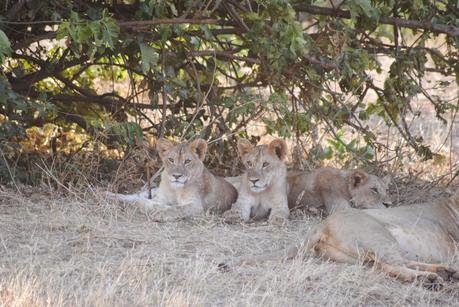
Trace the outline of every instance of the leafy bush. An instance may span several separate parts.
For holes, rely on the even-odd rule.
[[[101,140],[110,147],[123,145],[128,149],[141,142],[144,134],[222,139],[235,133],[244,134],[246,125],[254,121],[265,122],[268,133],[288,137],[312,136],[318,126],[331,133],[331,138],[319,157],[346,159],[349,152],[371,160],[381,145],[367,124],[372,116],[378,116],[397,129],[408,144],[427,160],[434,155],[420,138],[411,134],[406,123],[407,118],[413,115],[412,102],[417,95],[425,95],[433,105],[439,118],[458,106],[439,97],[431,98],[422,81],[427,70],[447,76],[455,76],[458,84],[459,58],[457,50],[459,38],[459,10],[455,1],[379,1],[362,0],[334,2],[336,6],[324,6],[322,1],[259,0],[255,1],[203,1],[141,0],[93,1],[45,0],[41,1],[9,1],[0,7],[0,60],[3,64],[0,77],[0,139],[2,148],[18,146],[27,137],[26,129],[52,123],[64,132],[86,133]],[[383,71],[379,60],[381,55],[391,58],[392,62],[384,84],[375,83],[374,76]],[[348,141],[342,136],[347,127],[354,129],[362,136]],[[441,49],[430,48],[427,42],[432,39],[443,39],[446,47]],[[376,94],[377,99],[368,99],[370,93]]]

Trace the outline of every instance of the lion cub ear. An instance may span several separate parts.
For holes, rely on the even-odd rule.
[[[249,140],[248,140],[244,138],[240,138],[238,141],[237,145],[240,157],[242,158],[254,149],[254,147]]]
[[[286,158],[287,152],[287,145],[285,141],[280,139],[274,139],[268,146],[268,152],[275,155],[282,161]]]
[[[156,148],[158,152],[161,159],[162,160],[165,158],[166,154],[169,150],[175,146],[175,144],[167,139],[161,138],[157,140],[156,144]]]
[[[191,151],[197,155],[202,162],[205,159],[207,151],[207,146],[208,146],[206,141],[202,139],[197,139],[193,141],[188,145]]]
[[[349,184],[352,189],[356,188],[364,184],[368,181],[368,175],[366,172],[359,170],[355,170],[350,174],[348,180],[349,180]]]

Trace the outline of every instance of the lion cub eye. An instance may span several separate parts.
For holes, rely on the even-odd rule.
[[[188,164],[192,162],[191,161],[190,159],[186,159],[184,163],[185,163],[186,166]]]
[[[379,194],[379,193],[378,189],[373,187],[372,189],[371,187],[372,192],[377,193],[375,194]]]
[[[170,163],[174,163],[174,159],[172,158],[168,158],[168,160]]]
[[[252,162],[250,161],[246,161],[246,163],[248,167],[252,167]]]
[[[268,162],[264,162],[263,164],[263,168],[265,168],[269,166],[269,163]]]

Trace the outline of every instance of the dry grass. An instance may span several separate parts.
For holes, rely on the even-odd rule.
[[[303,235],[317,220],[305,217],[295,218],[287,227],[279,228],[262,224],[224,226],[216,216],[173,223],[160,224],[149,221],[148,216],[132,207],[112,203],[91,193],[77,197],[61,197],[50,193],[27,190],[21,195],[12,190],[4,189],[0,193],[0,306],[145,306],[213,306],[217,305],[230,306],[355,305],[457,305],[459,301],[459,289],[457,285],[447,285],[442,291],[432,292],[413,284],[401,284],[382,273],[354,265],[335,264],[312,258],[281,263],[269,262],[252,266],[244,266],[227,273],[221,273],[216,268],[218,262],[229,257],[251,254],[258,254],[264,250],[275,250],[299,241]]]

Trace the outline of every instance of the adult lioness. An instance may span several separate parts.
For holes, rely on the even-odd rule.
[[[328,167],[316,169],[311,172],[294,171],[288,172],[287,178],[288,182],[288,200],[290,209],[299,208],[313,211],[319,208],[324,208],[327,215],[338,209],[354,207],[359,209],[378,208],[384,208],[391,204],[390,198],[387,191],[390,178],[387,176],[382,179],[376,176],[367,173],[361,170],[340,170],[335,168]]]
[[[403,281],[412,281],[420,277],[430,280],[459,279],[459,271],[444,265],[458,249],[459,235],[459,190],[454,196],[437,202],[385,209],[367,209],[361,210],[353,209],[339,210],[311,229],[303,243],[283,251],[252,257],[243,257],[219,265],[224,268],[243,263],[252,263],[265,260],[288,259],[293,258],[305,251],[319,255],[338,262],[351,263],[368,263]]]
[[[209,211],[221,214],[225,211],[230,209],[232,204],[237,200],[237,193],[236,189],[222,178],[212,175],[206,168],[203,163],[207,150],[207,144],[203,139],[198,139],[188,144],[185,143],[175,144],[165,139],[159,139],[157,143],[157,148],[160,157],[164,165],[164,170],[161,175],[161,181],[156,196],[158,205],[151,209],[156,209],[153,215],[153,219],[162,221],[179,219],[184,217],[200,215],[206,211]]]
[[[254,146],[246,139],[241,138],[238,142],[238,150],[241,158],[246,168],[246,172],[242,175],[238,193],[238,198],[232,209],[224,214],[224,221],[229,222],[237,220],[249,221],[249,219],[259,219],[269,217],[269,222],[277,224],[281,224],[285,222],[289,215],[289,211],[287,197],[287,181],[286,177],[287,171],[284,161],[287,151],[287,145],[283,140],[275,139],[267,145],[262,145]]]

